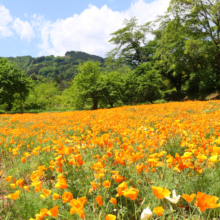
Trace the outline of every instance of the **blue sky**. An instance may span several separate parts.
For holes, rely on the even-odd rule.
[[[76,13],[78,14],[84,11],[88,6],[90,4],[94,5],[100,8],[104,5],[106,5],[110,8],[114,10],[121,11],[125,10],[130,6],[132,1],[130,0],[74,0],[20,0],[0,0],[0,3],[10,10],[11,14],[16,17],[24,18],[24,14],[27,14],[32,15],[36,13],[37,14],[45,15],[46,18],[51,20],[55,20],[59,18],[67,18],[71,16]]]
[[[140,24],[147,22],[155,18],[159,14],[165,12],[169,4],[169,0],[84,0],[37,0],[0,0],[0,56],[6,57],[13,56],[19,56],[30,55],[34,57],[48,55],[63,56],[69,50],[82,51],[104,57],[107,52],[114,47],[107,42],[110,38],[110,34],[122,27],[123,20],[136,16],[139,20]]]

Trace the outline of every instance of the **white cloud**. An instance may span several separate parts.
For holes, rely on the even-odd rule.
[[[107,42],[111,38],[110,34],[122,27],[122,24],[125,18],[129,19],[135,16],[138,18],[141,24],[151,21],[158,15],[163,14],[168,7],[170,0],[155,0],[152,2],[148,3],[144,0],[139,0],[137,1],[133,1],[129,9],[121,12],[114,11],[106,6],[106,5],[99,9],[95,6],[91,5],[80,14],[74,14],[73,16],[66,19],[59,19],[54,22],[46,21],[41,20],[41,24],[37,26],[40,27],[42,43],[38,46],[40,50],[39,55],[47,55],[51,54],[58,55],[64,55],[66,51],[74,50],[77,51],[83,51],[92,54],[103,56],[113,47]]]
[[[14,21],[13,20],[12,16],[10,14],[9,10],[7,9],[2,5],[0,5],[0,37],[7,37],[13,35],[13,33],[9,28],[8,26],[10,22]]]
[[[100,8],[90,4],[81,14],[75,14],[71,17],[64,19],[58,19],[53,22],[45,19],[44,16],[35,14],[29,17],[27,13],[23,15],[27,18],[31,18],[31,21],[24,21],[19,18],[13,19],[8,9],[1,5],[0,6],[0,37],[6,37],[13,34],[12,29],[19,35],[22,40],[24,39],[30,41],[34,36],[40,39],[41,43],[38,45],[39,51],[39,55],[64,55],[66,51],[70,51],[72,50],[85,52],[96,55],[105,56],[107,52],[114,47],[108,42],[111,37],[110,34],[121,28],[124,19],[129,19],[135,16],[138,18],[140,24],[143,24],[154,19],[157,15],[162,14],[166,11],[170,0],[155,0],[151,2],[146,2],[149,0],[134,0],[126,11],[116,11],[107,7],[106,5]]]
[[[22,40],[25,39],[27,39],[29,42],[33,36],[34,38],[34,31],[31,25],[28,21],[23,21],[19,19],[21,18],[17,18],[14,20],[13,27],[18,35],[19,35]]]

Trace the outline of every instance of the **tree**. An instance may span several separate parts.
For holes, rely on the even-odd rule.
[[[128,64],[134,68],[138,66],[140,64],[138,63],[143,63],[149,61],[151,53],[151,48],[149,51],[149,47],[145,47],[147,43],[146,34],[151,32],[151,30],[150,23],[140,26],[138,26],[136,17],[129,20],[125,20],[124,23],[125,27],[111,34],[113,37],[108,41],[111,43],[117,46],[107,54],[107,63],[114,63],[118,65],[122,63],[124,63]]]
[[[88,61],[82,64],[83,63],[81,63],[78,68],[78,75],[74,78],[72,87],[73,85],[75,92],[75,101],[76,105],[82,106],[86,103],[92,102],[92,109],[94,110],[98,108],[98,102],[99,102],[101,98],[100,91],[100,73],[101,75],[100,68],[100,62]]]
[[[60,93],[59,89],[55,86],[55,83],[50,82],[47,82],[43,83],[36,83],[36,84],[31,91],[25,102],[26,109],[50,109],[51,107],[59,105],[61,100],[60,97]]]
[[[14,100],[19,97],[20,100],[25,101],[25,100],[28,95],[30,88],[30,79],[23,73],[19,69],[15,68],[14,69],[14,65],[8,64],[6,59],[0,59],[0,104],[7,104],[7,109],[8,111],[12,109]]]
[[[173,15],[173,19],[166,20],[166,25],[163,24],[163,21],[160,25],[164,28],[160,32],[160,37],[157,43],[157,48],[154,57],[155,59],[159,59],[155,63],[156,68],[159,70],[161,75],[169,79],[173,86],[176,88],[178,96],[180,96],[182,87],[190,78],[190,75],[198,71],[200,67],[199,65],[202,59],[199,55],[195,56],[190,56],[192,55],[186,53],[185,48],[185,44],[189,36],[184,22],[178,14],[178,13]]]
[[[166,88],[165,87],[165,85],[162,79],[160,74],[152,67],[150,63],[143,63],[145,64],[141,64],[136,68],[135,72],[137,83],[137,93],[141,101],[143,100],[144,102],[149,101],[152,103],[154,101],[163,97],[163,94],[162,89]]]
[[[103,104],[108,104],[112,107],[114,107],[114,104],[121,100],[122,96],[123,84],[124,83],[122,75],[120,72],[114,71],[116,72],[111,72],[106,74],[102,74],[99,86],[100,86],[100,90],[101,100]]]
[[[152,63],[142,63],[144,64],[139,64],[139,65],[135,70],[128,72],[125,76],[124,89],[122,97],[123,103],[128,104],[137,103],[150,101],[152,103],[154,101],[163,97],[163,93],[162,90],[164,89],[165,85],[162,79],[160,74],[158,72],[151,64]]]
[[[220,78],[220,1],[216,0],[172,0],[170,4],[169,11],[173,13],[179,13],[181,17],[185,20],[185,25],[188,29],[189,37],[186,42],[186,53],[190,54],[194,56],[198,55],[203,56],[209,59],[209,61],[212,65],[218,77],[217,82]]]

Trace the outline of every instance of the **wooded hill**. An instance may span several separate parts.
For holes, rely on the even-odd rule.
[[[8,57],[8,62],[14,64],[15,66],[23,71],[29,76],[33,79],[36,79],[38,75],[39,76],[50,78],[54,78],[54,77],[62,75],[62,78],[66,80],[70,80],[74,78],[74,77],[77,73],[77,69],[80,62],[84,62],[89,60],[98,61],[102,64],[104,63],[104,59],[102,57],[94,55],[91,55],[87,53],[78,51],[69,51],[65,53],[65,56],[61,56],[55,57],[53,55],[49,56],[45,56],[34,58],[30,56],[28,56]]]

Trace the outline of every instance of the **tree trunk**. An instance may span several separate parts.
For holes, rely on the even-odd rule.
[[[218,56],[217,60],[218,58],[218,66],[217,71],[217,75],[220,75],[220,54],[219,52],[217,56]]]
[[[181,89],[182,85],[181,84],[177,84],[175,87],[177,91],[177,95],[178,101],[181,97]]]
[[[109,99],[111,98],[107,98],[109,103],[112,109],[114,107],[113,104],[113,102]]]
[[[7,108],[6,109],[7,111],[11,111],[11,110],[13,106],[11,102],[6,103],[8,104]]]
[[[95,99],[93,99],[93,105],[92,110],[96,110],[98,107],[98,101],[95,97]]]
[[[181,85],[178,85],[176,86],[177,94],[181,94]]]

